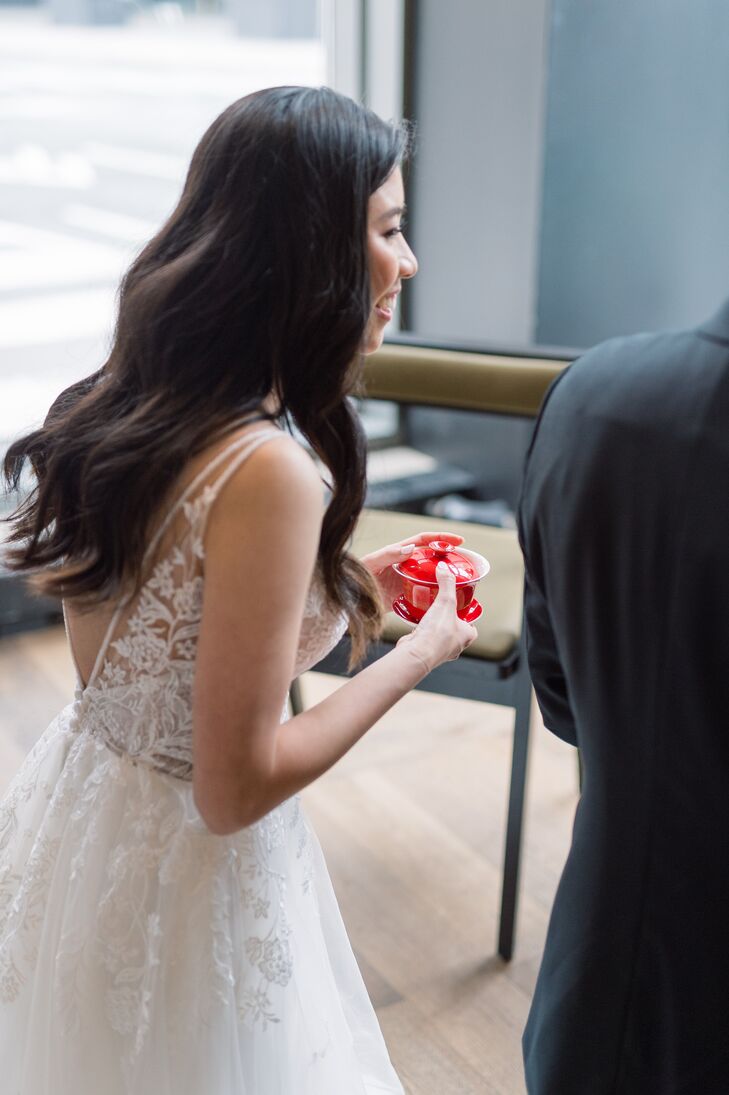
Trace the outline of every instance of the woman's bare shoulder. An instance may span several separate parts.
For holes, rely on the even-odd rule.
[[[235,495],[240,490],[286,489],[288,494],[294,490],[303,490],[310,494],[314,492],[323,496],[323,484],[315,462],[306,449],[288,433],[272,427],[265,433],[271,435],[265,443],[259,446],[235,469],[230,477],[231,494]]]
[[[312,481],[319,478],[314,461],[305,448],[289,434],[271,422],[259,421],[248,423],[214,437],[193,455],[189,459],[173,492],[178,493],[209,468],[211,479],[224,472],[227,465],[236,463],[236,455],[246,450],[246,438],[253,443],[258,435],[266,435],[268,441],[259,447],[243,460],[239,467],[235,467],[231,477],[239,481],[246,466],[254,465],[258,473],[271,474],[277,471],[284,473],[288,470],[290,474]]]
[[[324,501],[324,487],[316,464],[304,447],[288,434],[279,430],[277,436],[272,436],[264,443],[257,446],[228,476],[211,514],[211,525],[245,520],[253,512],[274,511],[279,518],[308,519],[315,525],[320,522]],[[270,427],[270,433],[276,434],[275,428]]]

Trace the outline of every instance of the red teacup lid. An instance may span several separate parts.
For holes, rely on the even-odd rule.
[[[394,569],[401,575],[417,582],[437,585],[436,566],[444,561],[455,576],[457,585],[477,582],[479,578],[479,571],[472,561],[460,553],[449,542],[436,540],[423,547],[416,547],[408,558],[401,563],[395,564]]]

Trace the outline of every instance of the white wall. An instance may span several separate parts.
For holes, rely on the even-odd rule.
[[[592,0],[588,5],[570,0],[554,0],[544,182],[538,341],[587,346],[608,337],[644,330],[689,326],[701,322],[729,294],[729,4],[724,0]]]
[[[541,202],[547,20],[550,0],[417,0],[416,96],[418,131],[412,200],[411,236],[422,268],[412,288],[411,325],[419,334],[510,343],[529,343],[534,331],[539,211]]]

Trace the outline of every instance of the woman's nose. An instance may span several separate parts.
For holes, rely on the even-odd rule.
[[[418,263],[415,255],[407,243],[403,240],[404,250],[400,260],[400,276],[403,278],[411,278],[418,272]]]

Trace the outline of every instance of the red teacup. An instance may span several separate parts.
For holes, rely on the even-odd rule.
[[[455,548],[450,542],[434,540],[424,547],[416,547],[408,558],[401,563],[393,564],[393,569],[402,580],[402,593],[392,604],[393,611],[408,622],[418,624],[438,594],[436,568],[440,562],[444,562],[456,577],[456,606],[458,617],[472,623],[482,614],[483,608],[475,598],[475,586],[490,571],[490,564],[483,556],[461,547]]]

